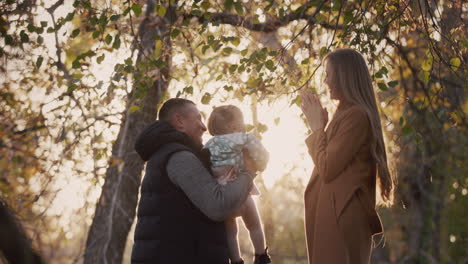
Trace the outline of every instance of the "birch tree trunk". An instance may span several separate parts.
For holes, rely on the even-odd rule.
[[[111,159],[106,174],[102,192],[96,207],[95,215],[88,234],[84,256],[84,263],[114,264],[122,262],[123,254],[128,234],[135,217],[135,210],[138,199],[138,191],[140,184],[142,171],[144,163],[134,149],[134,144],[139,133],[149,124],[156,119],[158,105],[167,89],[171,57],[171,46],[169,34],[170,24],[174,17],[174,9],[171,7],[163,18],[157,16],[154,11],[156,1],[151,0],[147,2],[146,16],[139,28],[137,46],[138,51],[137,66],[134,75],[134,83],[128,99],[125,113],[123,117],[118,137],[113,146]],[[163,43],[163,49],[159,59],[164,64],[158,68],[150,61],[154,52],[157,35]],[[140,110],[130,113],[129,109],[134,105],[139,106]]]

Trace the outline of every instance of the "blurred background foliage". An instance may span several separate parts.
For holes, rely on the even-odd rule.
[[[313,89],[327,100],[321,83],[322,57],[334,48],[349,47],[359,50],[368,62],[378,96],[389,155],[399,182],[392,208],[379,208],[385,228],[385,237],[377,238],[372,263],[468,263],[468,224],[467,107],[467,5],[464,1],[414,0],[397,1],[287,0],[248,1],[236,0],[102,0],[88,1],[4,0],[0,5],[0,196],[16,213],[36,249],[50,263],[128,263],[132,240],[131,229],[134,219],[143,164],[133,152],[133,142],[141,129],[155,119],[158,105],[169,96],[189,98],[202,106],[222,102],[235,103],[249,108],[252,132],[260,136],[282,123],[278,117],[269,125],[258,118],[259,108],[286,101],[291,109],[300,103],[299,88]],[[286,171],[270,186],[257,179],[263,195],[258,198],[269,247],[275,263],[306,263],[302,194],[311,172]],[[245,229],[240,236],[246,260],[253,256]],[[80,197],[71,202],[69,196]]]

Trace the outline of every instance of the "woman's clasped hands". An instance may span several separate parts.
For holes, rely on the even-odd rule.
[[[307,90],[300,90],[301,99],[302,99],[301,107],[302,111],[305,116],[311,130],[315,132],[319,130],[323,130],[328,122],[328,113],[326,109],[322,107],[321,103],[318,97],[311,92],[313,91]]]

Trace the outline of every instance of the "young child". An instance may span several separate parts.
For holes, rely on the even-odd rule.
[[[231,105],[215,107],[208,120],[208,128],[209,132],[213,137],[206,144],[204,148],[209,150],[213,174],[220,184],[224,185],[236,178],[236,170],[244,165],[244,154],[245,150],[258,171],[263,171],[268,161],[269,155],[258,138],[251,134],[246,133],[246,129],[241,111],[238,107]],[[251,240],[255,250],[255,255],[254,264],[271,264],[271,260],[267,252],[264,235],[260,218],[255,202],[251,196],[248,196],[247,200],[233,217],[225,220],[231,264],[243,264],[244,262],[241,257],[237,237],[238,230],[236,217],[241,216],[250,235]],[[249,194],[258,195],[259,193],[255,185]]]

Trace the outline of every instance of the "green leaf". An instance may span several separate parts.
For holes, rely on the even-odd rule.
[[[335,1],[334,3],[333,1],[332,11],[339,11],[341,7],[341,1]]]
[[[322,58],[327,54],[328,50],[328,48],[326,47],[322,47],[320,50],[319,55],[320,59],[324,59]]]
[[[193,86],[188,86],[183,89],[184,93],[189,93],[187,94],[193,95]]]
[[[161,5],[156,5],[156,13],[159,15],[157,16],[164,17],[166,13],[166,9],[165,6]]]
[[[232,0],[226,0],[224,3],[224,7],[226,10],[230,10],[232,8],[234,1]]]
[[[458,58],[457,57],[450,59],[450,61],[451,67],[453,71],[457,71],[459,67],[461,64],[461,60]]]
[[[260,133],[263,133],[267,131],[268,130],[268,126],[262,123],[259,123],[257,127],[257,131]]]
[[[387,91],[388,89],[388,88],[386,84],[382,82],[378,82],[377,84],[380,90],[381,89],[383,91]]]
[[[33,24],[28,24],[27,28],[29,32],[32,32],[30,33],[35,32],[35,28]]]
[[[70,14],[69,12],[65,18],[65,21],[71,21],[74,17],[75,13],[74,12],[70,12]]]
[[[129,6],[128,8],[126,8],[122,14],[124,16],[128,15],[130,13],[131,9]]]
[[[155,49],[154,53],[156,57],[162,56],[160,55],[162,54],[163,42],[161,40],[157,40],[155,44]]]
[[[395,81],[391,81],[387,83],[389,85],[387,86],[394,87],[397,85],[398,85],[399,82],[396,80]]]
[[[240,43],[240,38],[235,38],[231,40],[231,43],[235,46],[237,47]]]
[[[14,41],[13,42],[13,37],[10,35],[6,35],[5,38],[5,44],[8,45],[12,45]]]
[[[402,134],[405,136],[409,135],[413,130],[413,128],[411,126],[407,125],[405,125],[402,129]]]
[[[274,2],[273,0],[267,0],[268,3],[269,1],[268,7],[267,5],[264,9],[265,12],[268,12],[271,8],[273,6]]]
[[[241,3],[239,2],[235,2],[234,5],[236,11],[239,15],[243,15],[243,8]]]
[[[121,44],[120,37],[120,36],[121,35],[117,34],[114,39],[114,42],[112,46],[113,49],[119,49]]]
[[[171,38],[173,38],[173,39],[177,37],[180,33],[180,30],[176,29],[175,29],[171,31]]]
[[[209,1],[205,1],[207,0],[203,1],[201,4],[201,7],[205,10],[206,10],[211,7],[211,3],[210,5]]]
[[[112,41],[112,36],[109,34],[107,34],[104,41],[105,41],[105,42],[108,46]]]
[[[264,65],[264,63],[259,63],[256,68],[256,69],[259,73],[260,71]]]
[[[154,60],[154,64],[157,68],[161,69],[165,67],[166,67],[167,63],[160,59],[159,59],[155,61]]]
[[[248,52],[248,49],[245,49],[241,51],[241,55],[244,56],[246,56]]]
[[[346,12],[345,10],[344,17],[344,24],[347,24],[352,21],[353,17],[354,17],[352,12],[351,10],[347,10]]]
[[[79,60],[75,59],[72,63],[72,67],[73,69],[77,69],[81,67],[81,62],[80,64]]]
[[[85,75],[83,73],[79,72],[75,73],[71,76],[75,79],[80,79]]]
[[[223,53],[227,54],[228,55],[232,53],[233,49],[229,47],[227,47],[223,49]]]
[[[71,37],[73,38],[77,37],[80,33],[80,29],[76,29],[72,31]]]
[[[212,98],[211,94],[207,93],[205,93],[202,98],[201,101],[201,103],[206,105],[209,104]]]
[[[233,87],[231,86],[226,85],[222,88],[225,88],[223,89],[229,92],[233,90]]]
[[[213,43],[215,39],[213,35],[209,35],[208,38],[208,43],[209,45],[213,44]]]
[[[41,56],[40,55],[36,61],[36,67],[39,68],[40,68],[41,64],[42,66],[43,61],[43,57]]]
[[[234,73],[236,70],[238,66],[237,64],[232,64],[229,68],[229,72],[232,73]]]
[[[110,18],[111,21],[117,21],[120,17],[120,15],[112,15]]]
[[[309,58],[305,58],[307,59],[302,60],[301,64],[305,65],[308,64],[309,64],[310,59]]]
[[[260,82],[260,80],[256,78],[252,77],[250,77],[247,82],[247,88],[251,88],[252,89],[258,87],[258,85]]]
[[[140,4],[134,3],[131,7],[131,8],[136,16],[139,16],[142,12],[142,6]]]
[[[280,20],[281,19],[283,19],[285,15],[285,12],[283,8],[280,8],[279,13]]]
[[[291,105],[296,104],[298,106],[300,106],[302,102],[302,100],[299,94],[298,96],[297,94],[296,98],[291,101],[290,106],[293,106]]]
[[[43,44],[44,40],[45,39],[41,36],[38,36],[37,39],[37,43],[39,44]]]
[[[280,121],[280,118],[278,117],[274,119],[275,126],[276,125],[278,125]]]
[[[386,77],[388,73],[388,70],[385,66],[380,69],[380,70],[382,73],[382,75],[383,73]]]
[[[430,71],[432,67],[433,62],[433,58],[432,56],[428,58],[422,63],[421,68],[425,71]]]
[[[201,17],[203,13],[199,10],[198,9],[194,9],[193,11],[192,9],[190,13],[195,16],[200,17]]]
[[[29,36],[26,34],[24,30],[23,29],[20,33],[21,42],[26,43],[24,42],[29,42]]]
[[[206,52],[210,47],[209,45],[206,45],[202,47],[202,54],[204,55]]]
[[[265,63],[266,68],[270,70],[270,71],[274,71],[275,69],[274,62],[271,60],[267,60]]]
[[[92,37],[95,39],[99,37],[100,33],[100,31],[99,30],[95,30],[92,34]]]
[[[132,105],[129,109],[130,110],[128,110],[131,115],[133,113],[140,110],[141,109],[140,107],[136,105]]]
[[[425,84],[427,84],[429,82],[430,78],[430,73],[427,71],[423,71],[422,74],[422,79]]]
[[[71,93],[78,87],[74,84],[70,85],[67,89],[67,93]]]
[[[102,54],[102,55],[96,58],[97,63],[100,64],[101,64],[101,63],[104,59],[105,58],[105,54]]]
[[[40,27],[42,28],[38,27],[36,29],[35,27],[35,32],[39,34],[42,34],[44,32],[44,28]]]
[[[218,81],[222,79],[223,75],[221,74],[217,76],[216,81]]]

